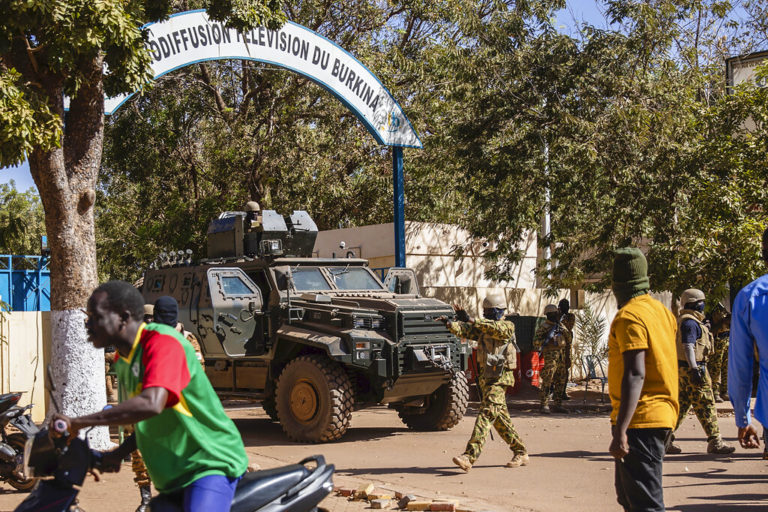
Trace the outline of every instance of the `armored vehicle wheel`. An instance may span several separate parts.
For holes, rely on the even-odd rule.
[[[416,430],[448,430],[455,426],[463,417],[467,408],[468,396],[468,386],[465,374],[461,372],[456,372],[449,383],[444,384],[428,397],[428,404],[426,410],[422,412],[412,412],[407,408],[398,408],[398,413],[402,421],[410,428]]]
[[[282,372],[278,380],[276,394],[276,405],[278,417],[284,432],[293,440],[304,442],[324,442],[337,440],[343,436],[349,426],[354,399],[352,387],[348,377],[339,365],[319,355],[300,356],[289,363]]]
[[[262,401],[261,404],[265,412],[269,417],[273,421],[279,421],[278,416],[276,404],[276,400],[274,395],[272,395]]]

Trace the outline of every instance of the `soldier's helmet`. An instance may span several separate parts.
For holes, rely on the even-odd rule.
[[[546,315],[550,313],[557,313],[558,311],[558,307],[554,304],[548,304],[544,309],[544,314]]]
[[[680,298],[680,303],[684,306],[690,303],[694,303],[705,300],[705,294],[701,290],[692,288],[684,291]]]
[[[487,295],[484,299],[482,305],[483,309],[506,309],[506,302],[504,296],[500,293],[496,292],[492,292]]]
[[[245,206],[245,211],[247,212],[251,212],[260,211],[260,205],[255,201],[248,201]]]

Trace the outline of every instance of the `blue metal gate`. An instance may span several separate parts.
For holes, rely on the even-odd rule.
[[[48,267],[49,259],[42,256],[20,255],[0,255],[0,299],[10,306],[11,311],[50,311],[50,295],[51,291],[50,272]]]

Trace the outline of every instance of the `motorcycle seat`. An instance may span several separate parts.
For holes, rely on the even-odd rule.
[[[282,495],[309,475],[310,471],[303,465],[297,464],[254,472],[247,472],[238,484],[232,504],[231,510],[255,510],[273,501]]]
[[[15,392],[17,393],[12,393],[0,394],[0,412],[4,412],[12,406],[18,403],[22,393]]]

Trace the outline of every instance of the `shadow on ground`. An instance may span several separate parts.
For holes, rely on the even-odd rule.
[[[666,508],[670,512],[750,512],[763,511],[768,509],[768,494],[733,494],[731,495],[705,496],[691,496],[690,499],[701,500],[705,503],[681,505]]]
[[[304,445],[307,443],[300,443],[289,440],[278,423],[265,418],[235,418],[233,420],[241,434],[246,447]],[[340,440],[332,442],[340,445],[376,440],[411,432],[407,427],[359,427],[351,426]]]

